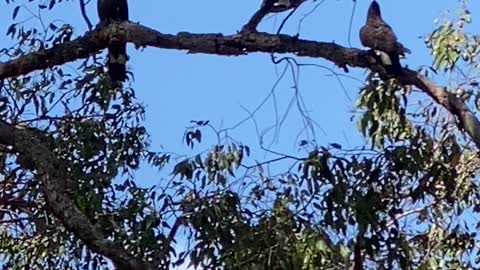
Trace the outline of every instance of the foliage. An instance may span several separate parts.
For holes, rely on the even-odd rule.
[[[258,152],[215,129],[209,121],[194,121],[184,135],[184,141],[194,154],[176,160],[175,154],[152,152],[148,131],[143,125],[144,106],[136,99],[134,90],[127,85],[116,87],[105,75],[103,53],[78,61],[78,74],[62,66],[3,81],[0,90],[0,108],[2,120],[27,127],[52,138],[51,151],[68,166],[68,174],[76,181],[68,186],[69,197],[104,237],[113,240],[134,256],[149,261],[160,258],[162,269],[172,266],[190,265],[199,269],[349,269],[358,263],[369,269],[474,269],[479,258],[477,229],[480,225],[476,220],[480,211],[480,188],[477,175],[479,169],[477,151],[439,106],[419,100],[413,90],[393,79],[383,80],[373,73],[368,76],[356,102],[358,130],[369,143],[359,148],[347,149],[336,143],[324,147],[306,141],[300,146],[309,151],[307,155],[280,155],[278,159],[257,161],[252,156]],[[89,246],[64,227],[45,204],[45,196],[35,171],[21,166],[16,153],[2,146],[0,168],[4,177],[0,183],[2,208],[1,212],[0,248],[3,264],[7,269],[109,269],[108,259],[91,251]],[[478,91],[480,37],[465,31],[472,17],[463,4],[457,18],[447,20],[436,28],[425,40],[434,58],[433,66],[421,71],[428,76],[449,77],[451,88],[467,102],[478,103],[474,98]],[[16,44],[0,51],[10,59],[67,41],[79,34],[68,24],[61,26],[51,24],[42,30],[15,20],[24,6],[13,8],[13,23],[5,33]],[[172,167],[172,180],[150,187],[140,187],[134,177],[142,162],[163,172]],[[218,143],[205,151],[198,150],[212,129]],[[266,167],[280,161],[289,162],[278,174],[271,173]],[[471,69],[470,76],[453,81],[451,74],[462,73],[463,68]],[[49,5],[40,5],[41,10],[50,10],[63,1],[49,1]]]

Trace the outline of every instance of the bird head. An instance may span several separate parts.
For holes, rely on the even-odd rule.
[[[368,18],[381,18],[381,13],[379,4],[374,0],[371,4],[368,10]]]

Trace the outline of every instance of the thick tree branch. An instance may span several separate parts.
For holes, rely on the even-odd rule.
[[[113,24],[106,28],[98,28],[73,41],[58,45],[48,49],[26,55],[4,63],[0,63],[0,80],[27,74],[35,70],[40,70],[49,68],[89,56],[107,47],[109,36],[124,37],[126,41],[131,42],[139,46],[149,46],[167,49],[185,50],[191,53],[200,53],[235,56],[244,55],[254,52],[275,53],[294,53],[300,56],[324,58],[341,66],[348,65],[362,67],[369,67],[374,60],[367,51],[353,48],[346,48],[334,43],[330,43],[302,40],[286,35],[275,35],[263,33],[248,33],[226,36],[219,34],[195,34],[183,32],[176,35],[164,34],[147,27],[129,22],[118,24]]]
[[[13,150],[18,152],[18,160],[21,165],[26,168],[35,171],[41,182],[48,209],[61,221],[67,230],[73,233],[76,237],[80,239],[92,250],[111,259],[114,264],[120,269],[125,270],[130,269],[134,270],[153,269],[153,267],[137,258],[131,256],[122,246],[104,238],[94,227],[86,216],[76,207],[67,194],[67,183],[74,181],[70,176],[64,163],[56,158],[52,150],[52,140],[47,136],[33,129],[16,127],[0,120],[0,143],[5,145],[12,146]]]
[[[450,92],[444,87],[439,86],[434,82],[423,76],[417,72],[408,69],[404,69],[403,75],[399,77],[400,82],[406,85],[413,85],[427,94],[439,104],[446,109],[457,118],[459,128],[466,131],[479,149],[480,147],[480,123],[473,112],[468,107],[463,100],[459,98],[454,94]]]
[[[125,22],[118,24],[113,24],[106,28],[98,27],[94,30],[73,41],[62,44],[49,49],[26,55],[4,63],[0,63],[0,80],[11,77],[27,74],[35,70],[45,69],[91,55],[107,47],[109,36],[122,37],[138,46],[148,46],[167,49],[185,50],[191,53],[199,53],[235,56],[256,52],[273,53],[290,53],[305,57],[322,58],[332,62],[345,69],[348,66],[353,67],[366,68],[379,73],[382,77],[386,78],[385,72],[368,51],[354,48],[347,48],[331,42],[322,42],[299,39],[288,35],[277,35],[254,32],[243,32],[239,34],[226,36],[219,34],[195,34],[183,32],[176,35],[164,34],[147,27],[129,22]],[[426,93],[459,119],[459,127],[467,132],[480,149],[480,123],[471,110],[459,99],[455,96],[417,72],[409,69],[404,69],[396,78],[405,85],[413,85]]]

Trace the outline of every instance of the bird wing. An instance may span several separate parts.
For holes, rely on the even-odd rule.
[[[411,52],[407,49],[398,41],[397,37],[391,27],[385,22],[380,20],[371,21],[364,26],[360,31],[360,38],[363,45],[370,48],[377,50],[383,51],[387,53],[393,53],[400,54],[409,53]]]

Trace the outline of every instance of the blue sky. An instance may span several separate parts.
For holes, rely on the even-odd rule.
[[[253,111],[269,93],[277,80],[279,72],[283,69],[282,65],[275,67],[267,54],[254,54],[238,57],[203,55],[188,55],[184,52],[153,48],[137,51],[130,47],[129,52],[132,60],[128,63],[136,75],[134,85],[139,97],[147,106],[147,125],[151,134],[154,148],[164,146],[166,151],[185,152],[188,148],[181,143],[181,135],[190,120],[210,120],[216,127],[229,127],[248,116],[243,107]],[[350,75],[361,81],[341,78],[346,90],[342,89],[335,77],[326,69],[306,67],[300,70],[299,89],[311,117],[319,126],[316,131],[317,142],[324,145],[335,141],[347,147],[359,146],[364,142],[357,133],[355,121],[351,121],[356,97],[366,71],[351,69]],[[131,19],[166,33],[185,31],[200,33],[214,33],[233,34],[244,24],[258,7],[261,1],[130,1]],[[433,21],[447,9],[455,9],[458,1],[417,1],[413,0],[395,1],[379,1],[385,19],[394,29],[400,41],[414,52],[403,62],[414,68],[432,63],[432,58],[424,44],[424,36],[433,29]],[[300,37],[306,39],[335,42],[348,46],[348,30],[354,2],[350,0],[337,1],[327,0],[302,22]],[[306,138],[298,135],[301,128],[301,119],[297,110],[293,108],[281,130],[278,141],[272,146],[273,150],[286,153],[295,153],[298,149],[298,140]],[[276,102],[280,116],[284,113],[294,94],[292,77],[288,74],[275,89]],[[256,155],[264,157],[262,152],[255,151],[259,143],[252,120],[239,127],[230,134],[250,145]],[[350,38],[352,47],[361,47],[358,38],[358,30],[364,23],[369,1],[357,1]],[[261,132],[275,123],[274,103],[271,97],[255,117]],[[286,25],[286,33],[297,33],[299,20],[316,5],[319,1],[306,3]],[[274,31],[285,15],[280,14],[266,20],[261,27],[262,31]],[[319,59],[300,58],[298,62],[323,65],[341,74],[341,70],[330,63]],[[271,141],[271,137],[264,138],[266,142]],[[211,145],[207,143],[202,145],[207,148]]]
[[[249,115],[243,108],[253,111],[271,91],[283,66],[273,66],[268,54],[254,54],[238,57],[191,54],[181,51],[149,48],[138,50],[129,45],[128,52],[130,59],[128,66],[135,76],[135,80],[132,84],[140,101],[146,105],[146,125],[151,136],[153,149],[179,153],[188,153],[188,147],[182,143],[182,136],[190,120],[209,120],[217,128],[233,126]],[[261,1],[229,0],[192,1],[178,0],[173,1],[157,0],[129,0],[130,19],[165,33],[174,34],[179,32],[235,34],[259,6]],[[361,82],[367,73],[363,70],[352,69],[348,75],[358,80],[341,77],[345,90],[340,85],[337,79],[325,68],[305,67],[300,70],[299,89],[311,117],[317,123],[316,140],[321,145],[336,142],[349,148],[364,144],[357,131],[355,121],[351,120]],[[420,0],[405,0],[401,1],[379,0],[384,18],[393,28],[401,42],[413,52],[403,63],[414,69],[422,65],[432,64],[432,58],[424,44],[424,36],[434,28],[434,19],[442,15],[445,10],[457,7],[458,1]],[[353,0],[326,0],[302,22],[300,38],[321,41],[333,41],[346,47],[350,38],[352,47],[361,47],[358,37],[358,30],[364,23],[369,0],[358,0],[354,14],[351,35],[347,35],[354,4]],[[280,131],[278,140],[270,147],[277,152],[297,154],[299,140],[307,138],[298,135],[301,128],[301,119],[297,110],[293,107]],[[59,4],[52,13],[45,13],[47,22],[54,18],[73,25],[78,36],[87,28],[81,17],[77,1],[67,1]],[[267,157],[258,149],[259,141],[252,121],[248,121],[229,134],[250,146],[255,156],[261,158]],[[288,74],[275,89],[276,104],[281,118],[294,94],[292,77]],[[275,123],[274,103],[271,97],[255,117],[261,131]],[[290,20],[285,29],[286,33],[296,34],[299,20],[321,1],[307,2]],[[147,185],[156,184],[167,175],[148,168],[142,168],[138,173],[140,183]],[[0,23],[4,34],[11,21],[11,14],[15,4],[6,5],[3,0],[0,6]],[[285,15],[280,14],[266,20],[261,26],[261,30],[272,32]],[[337,68],[331,63],[319,59],[299,58],[298,62],[323,65],[343,75],[343,70]],[[88,7],[88,13],[92,22],[97,23],[95,0]],[[470,4],[475,26],[479,29],[476,20],[480,14],[480,5]],[[0,48],[7,47],[13,43],[0,34]],[[208,140],[201,147],[207,150],[215,141]],[[29,17],[21,11],[18,18]],[[27,4],[33,11],[35,5]],[[28,2],[18,0],[17,4]],[[267,135],[266,142],[272,140]]]

